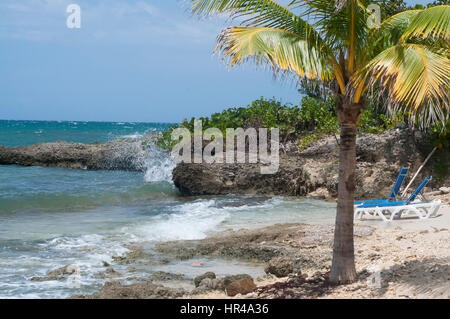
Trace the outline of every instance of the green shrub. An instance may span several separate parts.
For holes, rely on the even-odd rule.
[[[166,150],[171,150],[177,143],[177,141],[173,140],[172,141],[171,135],[174,129],[178,128],[180,126],[170,126],[168,130],[160,134],[157,139],[156,144],[159,148]]]
[[[358,133],[372,133],[377,134],[396,127],[401,124],[405,124],[404,115],[402,112],[399,112],[392,118],[380,111],[380,109],[372,105],[370,105],[367,109],[362,112],[358,128]]]
[[[188,121],[186,118],[178,127],[187,128],[190,132],[194,132],[194,124],[195,120],[201,120],[203,130],[214,127],[220,129],[223,133],[225,137],[226,128],[247,128],[251,127],[258,128],[279,128],[280,132],[280,137],[282,140],[293,139],[295,134],[302,125],[299,106],[292,106],[288,104],[284,104],[274,99],[266,99],[263,98],[253,101],[248,107],[230,108],[218,113],[214,113],[209,117],[192,118]],[[162,133],[158,140],[158,146],[168,150],[177,143],[171,141],[171,133],[175,127],[171,127],[167,132]]]
[[[220,129],[225,136],[226,128],[237,128],[241,127],[245,129],[251,127],[256,128],[280,128],[280,141],[298,141],[300,149],[306,148],[325,134],[339,134],[339,124],[336,114],[336,99],[330,95],[319,96],[315,91],[316,95],[303,97],[299,106],[294,106],[290,104],[283,104],[274,98],[270,99],[259,98],[246,107],[240,107],[228,108],[221,112],[215,113],[208,117],[186,119],[178,126],[173,126],[166,132],[162,133],[157,142],[158,146],[164,149],[171,149],[177,142],[171,140],[171,132],[177,127],[187,128],[190,132],[194,131],[194,120],[201,120],[203,130],[214,127]],[[394,127],[400,123],[404,123],[403,114],[399,114],[392,120],[372,105],[362,113],[358,133],[380,133]]]

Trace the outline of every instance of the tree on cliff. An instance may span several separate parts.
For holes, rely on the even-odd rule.
[[[226,27],[218,37],[217,49],[231,67],[252,60],[259,64],[269,65],[277,75],[320,80],[321,84],[332,90],[338,99],[336,111],[340,124],[340,145],[338,199],[332,267],[330,278],[333,283],[350,283],[356,279],[354,259],[353,224],[353,207],[355,186],[356,154],[356,131],[362,110],[368,106],[366,95],[375,87],[389,97],[386,109],[390,113],[402,109],[408,114],[411,122],[417,125],[426,125],[432,122],[446,122],[449,114],[449,85],[450,81],[449,36],[450,6],[438,6],[423,10],[411,10],[398,13],[378,24],[371,23],[372,11],[367,8],[374,1],[360,0],[292,0],[286,7],[272,0],[191,0],[193,13],[200,15],[223,14],[242,20],[242,26]]]

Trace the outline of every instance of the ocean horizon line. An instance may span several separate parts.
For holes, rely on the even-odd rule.
[[[0,121],[7,122],[47,122],[68,123],[72,123],[76,122],[83,123],[128,123],[149,124],[170,124],[175,125],[180,123],[178,122],[173,122],[157,121],[153,122],[139,121],[110,121],[104,120],[106,121],[90,120],[27,120],[5,119],[0,119]]]

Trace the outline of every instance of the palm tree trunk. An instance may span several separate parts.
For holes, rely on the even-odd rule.
[[[354,238],[353,240],[354,200],[356,164],[356,134],[357,120],[350,121],[341,122],[340,145],[339,168],[338,201],[335,229],[332,267],[330,277],[331,282],[337,284],[344,284],[354,282],[357,278],[354,260]]]

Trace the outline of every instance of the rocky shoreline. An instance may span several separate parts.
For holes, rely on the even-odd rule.
[[[146,148],[152,141],[152,136],[142,140],[116,140],[104,143],[97,143],[89,144],[62,142],[62,141],[46,143],[41,143],[28,146],[14,147],[10,147],[0,146],[0,165],[42,166],[47,167],[60,167],[76,169],[103,170],[114,170],[145,171],[144,159],[147,153]]]
[[[450,298],[448,289],[449,257],[449,206],[443,206],[444,221],[425,230],[384,229],[363,223],[356,224],[355,235],[359,281],[351,286],[331,287],[327,281],[332,255],[333,225],[279,224],[259,229],[230,230],[215,234],[202,240],[161,242],[155,245],[151,251],[141,246],[130,246],[128,254],[113,257],[114,265],[104,264],[104,271],[97,273],[98,278],[109,280],[100,291],[91,295],[78,295],[71,298],[312,298],[435,297]],[[327,199],[335,198],[337,193],[339,144],[334,136],[327,136],[305,150],[300,150],[294,145],[285,145],[280,156],[280,170],[274,175],[260,175],[260,164],[178,164],[173,172],[173,182],[183,196],[200,195],[249,194],[292,196],[305,196]],[[150,138],[142,140],[120,140],[103,143],[86,144],[58,142],[11,148],[0,146],[0,165],[49,166],[79,169],[145,171],[145,160],[154,141]],[[414,173],[432,149],[428,137],[417,131],[396,129],[379,135],[367,134],[357,137],[357,198],[382,198],[388,193],[401,165],[409,165]],[[138,271],[134,266],[165,265],[175,261],[192,260],[199,257],[250,262],[263,267],[266,275],[254,278],[246,274],[219,276],[212,271],[193,278],[186,278],[180,274],[159,271],[127,278],[126,282],[116,279],[122,277],[116,265],[127,266],[129,272]],[[47,276],[30,278],[31,281],[66,280],[75,270],[69,266],[47,272]],[[439,190],[439,183],[435,179],[426,191],[448,204],[450,200],[448,192]],[[417,178],[436,174],[431,160]],[[366,282],[375,275],[381,276],[383,285],[374,288]],[[176,282],[189,282],[189,288],[176,286]],[[450,162],[450,153],[446,152],[444,161]],[[417,272],[425,273],[424,278],[417,278]],[[378,263],[382,270],[372,269]],[[193,262],[192,267],[203,267]]]
[[[201,240],[179,241],[162,242],[157,244],[151,255],[145,253],[141,247],[135,247],[118,261],[125,264],[140,262],[146,263],[157,261],[159,256],[164,257],[168,263],[174,260],[195,260],[201,257],[207,257],[251,262],[265,266],[265,271],[268,277],[255,279],[245,274],[217,278],[215,273],[209,272],[191,279],[194,283],[195,288],[190,291],[179,288],[170,288],[159,284],[155,284],[151,278],[144,283],[139,283],[128,285],[123,285],[118,281],[113,281],[106,284],[100,292],[87,296],[79,295],[71,298],[178,298],[204,294],[211,292],[220,292],[230,296],[228,285],[246,278],[248,285],[255,280],[259,282],[268,278],[284,277],[290,274],[297,275],[306,269],[325,270],[331,263],[330,253],[324,254],[324,250],[329,252],[332,246],[333,227],[328,225],[284,224],[278,224],[263,228],[251,230],[244,229],[223,231]],[[373,230],[369,227],[363,226],[356,229],[356,233],[364,236],[370,234]],[[202,267],[193,263],[193,267]],[[247,292],[255,291],[256,285],[252,290]],[[237,295],[231,292],[232,297]]]
[[[204,256],[239,261],[251,261],[264,266],[265,276],[254,278],[246,274],[219,277],[212,271],[206,272],[202,275],[186,279],[192,281],[192,290],[166,284],[174,280],[180,279],[180,275],[161,272],[147,276],[145,283],[123,284],[119,280],[108,281],[99,292],[91,295],[78,295],[71,297],[76,299],[117,298],[305,298],[450,298],[450,288],[448,284],[450,269],[450,238],[449,234],[450,206],[444,206],[438,217],[421,223],[418,229],[408,229],[409,225],[419,225],[410,221],[398,221],[395,228],[379,227],[369,222],[359,222],[355,227],[355,239],[356,265],[359,277],[356,283],[345,286],[333,286],[328,283],[328,276],[331,265],[333,232],[333,225],[280,224],[254,229],[229,230],[214,234],[202,240],[161,242],[156,246],[156,254],[150,256],[143,253],[141,248],[136,247],[123,257],[122,262],[134,262],[138,259],[149,262],[161,255],[170,261],[177,260],[192,260]],[[193,263],[192,267],[204,266]]]
[[[254,194],[294,196],[310,196],[324,199],[337,197],[338,172],[338,161],[339,149],[338,140],[333,136],[326,136],[312,146],[304,150],[299,150],[296,145],[285,146],[280,158],[280,166],[278,172],[273,175],[261,175],[259,164],[180,164],[173,170],[173,181],[183,195]],[[409,129],[394,129],[381,134],[365,134],[357,137],[357,169],[356,174],[357,186],[355,196],[362,199],[373,198],[380,198],[388,194],[401,166],[410,165],[410,172],[417,170],[433,147],[429,142],[429,137],[418,131],[413,131]],[[433,170],[433,161],[430,161],[417,179],[432,175],[437,176]],[[450,163],[450,151],[446,155],[446,162]],[[428,186],[435,187],[439,184],[435,181]]]
[[[173,171],[173,182],[183,196],[201,195],[250,194],[291,196],[308,196],[324,199],[335,198],[337,194],[338,172],[338,155],[339,149],[338,140],[333,136],[326,136],[304,151],[292,144],[282,145],[279,170],[276,174],[264,175],[260,173],[260,164],[196,164],[182,163],[177,165]],[[152,155],[150,151],[156,136],[148,136],[142,140],[118,140],[105,143],[82,144],[78,143],[57,142],[12,148],[0,146],[0,165],[49,166],[97,170],[122,170],[145,171],[145,158]],[[387,194],[401,166],[409,165],[413,173],[421,164],[433,147],[430,143],[430,137],[421,132],[408,129],[394,129],[381,134],[364,134],[357,138],[357,178],[356,198],[362,199],[371,198],[381,198]],[[431,175],[437,176],[432,159],[419,174],[418,179]],[[450,163],[450,151],[446,151],[444,162]],[[429,185],[432,189],[440,185],[435,179]]]

